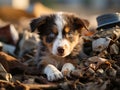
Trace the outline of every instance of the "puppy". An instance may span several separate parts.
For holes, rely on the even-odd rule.
[[[86,29],[89,25],[89,23],[87,20],[79,18],[77,15],[70,13],[60,12],[59,12],[52,14],[48,15],[44,15],[39,18],[35,19],[32,20],[30,24],[31,26],[32,31],[35,31],[36,28],[40,36],[41,42],[39,43],[38,50],[36,56],[36,62],[37,62],[42,73],[46,74],[49,81],[52,81],[57,80],[63,78],[64,74],[68,76],[71,71],[75,69],[76,65],[79,63],[79,59],[80,53],[82,50],[83,38],[82,40],[81,32]]]

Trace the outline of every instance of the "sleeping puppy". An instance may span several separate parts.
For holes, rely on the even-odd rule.
[[[87,20],[79,18],[77,15],[70,13],[60,12],[59,12],[52,14],[48,15],[44,15],[39,18],[35,19],[33,19],[31,23],[30,23],[32,31],[35,31],[37,28],[38,33],[40,36],[41,41],[39,44],[36,55],[36,61],[42,73],[46,74],[49,81],[52,81],[57,80],[63,78],[64,75],[69,75],[70,72],[75,69],[76,65],[79,63],[79,59],[80,53],[82,50],[83,38],[82,40],[81,32],[87,28],[89,24],[89,23]]]

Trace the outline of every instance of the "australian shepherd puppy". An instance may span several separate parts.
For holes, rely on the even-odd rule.
[[[37,30],[41,40],[39,44],[38,49],[36,56],[36,61],[38,64],[40,69],[43,73],[47,75],[47,79],[50,81],[58,80],[59,79],[63,78],[64,75],[69,75],[70,72],[75,69],[76,66],[79,62],[79,58],[81,50],[82,52],[82,47],[83,41],[81,32],[87,28],[89,24],[90,23],[86,20],[81,18],[74,14],[62,12],[58,12],[53,14],[48,15],[44,15],[39,18],[33,19],[31,23],[30,23],[32,31],[33,31]]]

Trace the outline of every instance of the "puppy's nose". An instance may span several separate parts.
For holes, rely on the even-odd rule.
[[[64,52],[64,51],[63,47],[58,47],[58,49],[57,49],[59,54],[63,54]]]

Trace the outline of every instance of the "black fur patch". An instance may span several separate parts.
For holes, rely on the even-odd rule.
[[[49,34],[52,30],[52,26],[55,25],[54,20],[55,22],[54,18],[55,20],[55,15],[51,14],[53,15],[43,16],[41,16],[41,17],[33,20],[30,24],[32,31],[36,31],[34,30],[37,29],[40,35],[45,35]]]

